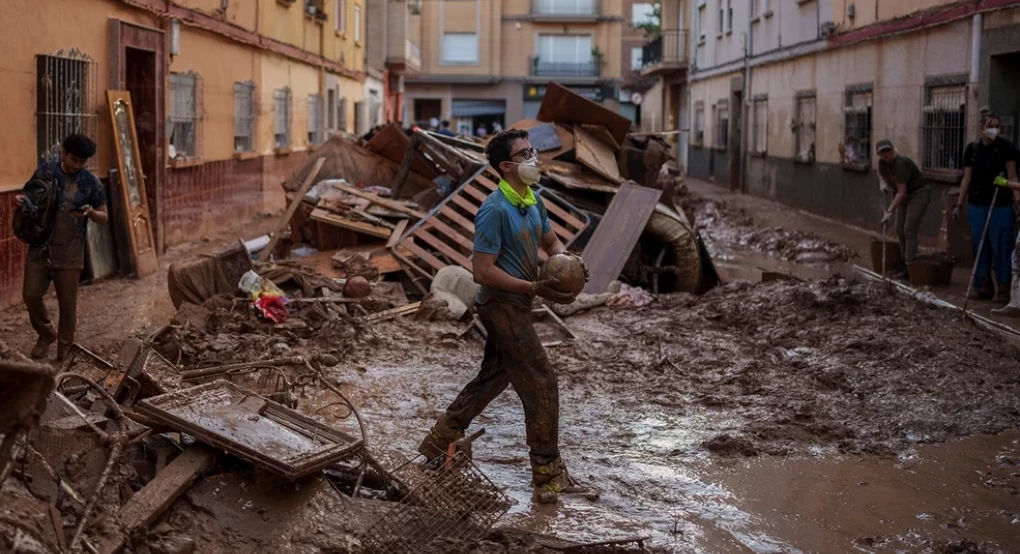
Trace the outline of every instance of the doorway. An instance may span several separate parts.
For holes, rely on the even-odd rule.
[[[441,99],[414,99],[414,114],[413,123],[423,127],[428,127],[431,119],[442,119],[441,114],[442,103]]]
[[[164,96],[165,62],[165,44],[163,31],[135,25],[113,19],[113,35],[116,46],[113,50],[113,65],[111,72],[111,89],[128,91],[131,95],[137,134],[139,155],[143,173],[152,231],[158,253],[166,250],[164,197],[166,176],[165,161],[165,100]]]

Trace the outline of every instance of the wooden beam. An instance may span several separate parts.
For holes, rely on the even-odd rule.
[[[388,249],[394,247],[403,235],[409,222],[406,218],[398,222],[390,237],[385,246]]]
[[[369,193],[355,187],[334,181],[330,183],[331,186],[341,191],[368,201],[396,212],[405,214],[414,218],[421,219],[425,218],[427,214],[390,199],[384,198],[372,193]]]
[[[212,449],[203,445],[195,445],[188,448],[131,498],[118,512],[117,519],[120,525],[120,533],[107,538],[98,549],[101,554],[113,554],[120,551],[125,545],[126,538],[139,529],[148,527],[163,513],[205,472],[214,466],[219,453]]]
[[[392,198],[399,199],[401,193],[409,172],[419,150],[419,140],[416,133],[411,139],[410,144],[403,160],[395,177],[392,189]]]
[[[392,230],[386,227],[376,225],[370,223],[357,221],[339,216],[321,208],[317,208],[311,213],[310,218],[315,221],[332,225],[367,235],[385,239],[389,239],[392,235]]]
[[[259,255],[260,260],[264,261],[268,260],[269,256],[277,244],[281,232],[290,222],[318,174],[326,160],[325,157],[320,157],[315,164],[296,195],[292,200],[284,215],[278,222],[268,244]]]

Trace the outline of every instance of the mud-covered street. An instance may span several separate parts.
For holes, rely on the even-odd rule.
[[[575,475],[602,490],[598,501],[567,497],[554,507],[532,503],[521,403],[511,389],[498,397],[474,423],[487,431],[473,446],[478,467],[515,501],[485,541],[445,546],[443,552],[518,552],[543,550],[521,530],[583,542],[648,536],[646,547],[663,552],[1013,552],[1020,523],[1020,381],[1018,352],[1003,339],[953,312],[886,289],[883,285],[842,275],[807,281],[785,278],[759,284],[736,278],[702,295],[662,294],[648,307],[601,307],[564,319],[577,339],[564,341],[563,331],[546,320],[537,324],[560,382],[562,449]],[[381,323],[362,323],[332,311],[297,313],[304,325],[274,327],[235,301],[220,297],[176,313],[161,297],[165,283],[154,277],[145,280],[102,282],[82,290],[81,344],[112,357],[121,346],[116,337],[145,337],[173,318],[171,326],[151,337],[161,355],[185,368],[297,355],[330,354],[339,360],[326,377],[352,398],[366,422],[370,448],[389,461],[412,455],[421,436],[479,366],[483,341],[440,309]],[[344,499],[321,476],[266,492],[245,465],[227,461],[198,481],[135,547],[138,552],[174,552],[174,545],[187,544],[197,552],[357,552],[362,534],[383,509],[377,501]],[[777,230],[746,236],[753,218],[692,196],[683,200],[700,220],[709,246],[737,266],[748,256],[761,255],[802,265],[807,272],[852,259],[849,248],[816,237]],[[298,409],[345,428],[351,426],[350,416],[331,408],[321,386],[296,391]],[[5,342],[25,351],[33,340],[21,309],[2,313]],[[236,380],[266,395],[277,386],[258,372]],[[198,243],[185,251],[190,255],[217,246]],[[379,311],[394,305],[380,298]]]

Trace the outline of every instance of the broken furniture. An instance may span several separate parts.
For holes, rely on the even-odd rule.
[[[611,282],[618,277],[640,237],[650,216],[654,210],[662,191],[628,183],[624,183],[620,188],[584,250],[583,256],[590,270],[590,278],[583,292],[590,294],[604,292]]]
[[[485,169],[452,193],[430,212],[428,216],[410,228],[393,249],[394,255],[407,267],[413,269],[418,276],[430,281],[438,270],[449,265],[458,265],[472,271],[471,258],[473,254],[474,218],[478,210],[487,197],[498,188],[499,177],[492,169]],[[553,230],[563,243],[568,246],[588,225],[587,217],[557,195],[546,189],[538,192],[543,198]],[[400,248],[415,254],[417,261],[404,257]]]
[[[12,451],[15,443],[37,425],[46,405],[46,400],[55,386],[55,370],[51,366],[27,362],[19,362],[8,360],[0,360],[0,431],[4,436],[0,449],[0,486],[5,481],[13,467]]]
[[[141,401],[136,406],[136,410],[143,415],[172,429],[189,434],[204,443],[218,448],[285,477],[294,480],[322,470],[342,459],[356,454],[363,446],[363,440],[334,429],[276,402],[263,398],[224,380],[209,383]]]

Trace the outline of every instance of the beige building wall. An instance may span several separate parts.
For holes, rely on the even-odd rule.
[[[717,134],[716,123],[717,108],[720,100],[730,104],[731,86],[731,80],[735,77],[742,77],[741,73],[735,72],[721,75],[695,82],[690,84],[691,134],[690,142],[692,146],[708,148],[715,148]],[[695,137],[695,118],[694,114],[695,106],[698,101],[703,103],[705,116],[704,139],[699,143]],[[734,108],[731,104],[728,108],[730,113],[729,118],[732,121]]]
[[[863,27],[879,22],[894,19],[930,9],[958,3],[958,0],[897,0],[893,1],[883,0],[832,0],[832,15],[831,20],[836,24],[839,31],[845,31]],[[852,12],[854,17],[850,17],[850,6],[853,6]]]

